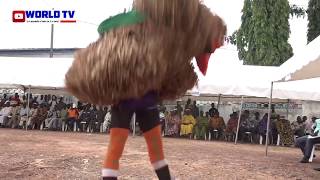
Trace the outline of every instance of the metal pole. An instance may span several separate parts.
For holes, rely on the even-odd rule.
[[[219,112],[219,108],[221,101],[221,94],[219,94],[218,99],[217,109]]]
[[[50,58],[54,57],[53,56],[53,45],[54,31],[54,24],[51,24],[51,38],[50,51]]]
[[[241,102],[239,114],[237,128],[236,136],[235,140],[235,144],[237,144],[238,139],[239,129],[241,117],[243,104],[243,95],[241,98]]]
[[[29,93],[28,91],[27,102],[27,117],[26,126],[26,130],[27,132],[29,118],[29,114],[30,108],[29,109],[30,105],[30,98],[31,90],[31,86],[29,85],[28,89]]]
[[[136,115],[134,112],[133,117],[133,138],[135,136],[136,126]]]
[[[289,116],[288,118],[289,114],[289,110],[290,100],[289,98],[287,102],[286,116],[287,120],[289,120]]]
[[[273,83],[275,82],[271,82],[270,95],[269,101],[268,114],[267,128],[266,135],[266,140],[265,144],[266,150],[266,156],[268,156],[268,149],[269,133],[269,128],[270,130],[269,125],[270,127],[271,112],[272,99],[273,87]]]

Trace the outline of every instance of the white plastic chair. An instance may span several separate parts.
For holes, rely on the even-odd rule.
[[[315,149],[316,151],[316,146],[320,146],[320,144],[315,144],[312,149],[311,156],[310,154],[309,162],[312,162],[314,157]]]
[[[280,146],[281,139],[280,138],[280,134],[278,134],[277,141],[277,146]]]

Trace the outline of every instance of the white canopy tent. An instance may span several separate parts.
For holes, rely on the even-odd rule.
[[[25,91],[25,90],[29,88],[35,93],[65,94],[67,94],[64,90],[64,77],[73,60],[72,58],[33,58],[11,57],[0,57],[0,67],[7,67],[1,69],[0,74],[0,88],[19,88]]]
[[[319,77],[320,75],[320,36],[319,36],[303,48],[298,52],[291,58],[282,65],[280,66],[281,76],[281,81],[292,81],[309,79]]]
[[[320,95],[319,97],[320,89],[320,42],[320,36],[319,36],[303,48],[291,58],[282,65],[280,67],[280,72],[281,76],[271,83],[270,93],[269,112],[268,122],[267,129],[267,135],[269,130],[271,107],[273,95],[274,91],[277,97],[282,95],[274,89],[274,84],[281,87],[286,87],[286,89],[291,89],[290,93],[285,96],[291,96],[294,98],[298,98],[302,100],[320,101]],[[266,156],[268,153],[268,137],[266,134]]]

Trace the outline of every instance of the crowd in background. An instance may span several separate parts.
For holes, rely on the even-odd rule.
[[[98,107],[94,105],[78,103],[76,104],[67,104],[63,97],[58,98],[54,95],[41,95],[33,97],[33,94],[20,96],[17,93],[9,98],[5,93],[0,100],[0,126],[6,128],[34,129],[62,131],[72,131],[105,132],[110,124],[111,115],[107,107]],[[27,107],[28,103],[30,107]]]
[[[0,101],[0,126],[4,128],[39,129],[44,130],[67,131],[94,132],[108,132],[111,119],[111,111],[109,107],[98,107],[94,105],[81,103],[73,104],[69,104],[64,101],[64,97],[57,97],[54,95],[43,95],[33,96],[33,94],[20,96],[17,93],[10,97],[4,94]],[[171,137],[177,137],[197,139],[202,139],[234,141],[236,136],[239,119],[240,118],[238,139],[243,142],[262,143],[265,139],[267,129],[268,113],[262,115],[258,112],[250,113],[250,110],[244,110],[239,118],[239,112],[234,112],[230,114],[229,118],[226,122],[216,108],[214,103],[211,104],[211,108],[206,112],[201,111],[197,105],[196,100],[192,102],[189,98],[183,107],[178,100],[174,109],[169,110],[162,104],[159,105],[161,123],[164,136]],[[305,116],[302,117],[298,116],[296,121],[292,123],[283,116],[277,115],[273,106],[272,108],[271,119],[269,135],[271,144],[279,143],[279,138],[281,144],[290,146],[294,144],[294,138],[304,136],[312,133],[316,117],[309,119]],[[30,104],[29,109],[26,104]],[[135,129],[139,132],[139,127]]]
[[[195,100],[192,104],[190,98],[183,109],[179,101],[173,110],[167,111],[165,107],[161,105],[159,109],[164,121],[163,132],[165,136],[174,137],[186,137],[194,139],[204,139],[234,141],[236,136],[239,118],[239,112],[235,112],[231,113],[228,120],[226,122],[220,115],[219,111],[215,108],[215,104],[211,103],[211,108],[206,112],[200,111]],[[292,123],[283,116],[278,115],[275,110],[273,105],[271,108],[271,113],[269,131],[269,135],[270,143],[275,145],[278,143],[286,146],[290,146],[294,144],[294,139],[300,137],[313,133],[316,116],[309,119],[305,116],[298,116],[296,121],[292,122]],[[244,110],[241,114],[240,118],[238,138],[241,142],[261,143],[265,142],[266,133],[267,131],[268,113],[264,113],[262,117],[259,112],[251,112],[248,110]]]

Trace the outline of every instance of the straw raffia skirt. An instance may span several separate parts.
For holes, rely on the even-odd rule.
[[[220,18],[213,16],[208,9],[197,0],[159,0],[155,1],[135,0],[134,5],[135,9],[148,15],[144,23],[117,28],[105,33],[95,42],[91,44],[85,49],[81,49],[75,53],[75,59],[72,66],[67,73],[65,81],[67,90],[82,101],[100,105],[116,104],[123,100],[141,97],[150,91],[156,91],[161,99],[174,99],[184,94],[187,90],[192,88],[197,82],[197,76],[191,63],[192,58],[199,53],[203,51],[208,43],[204,40],[213,39],[212,35],[218,36],[219,32],[211,33]],[[180,12],[182,7],[186,12]]]

